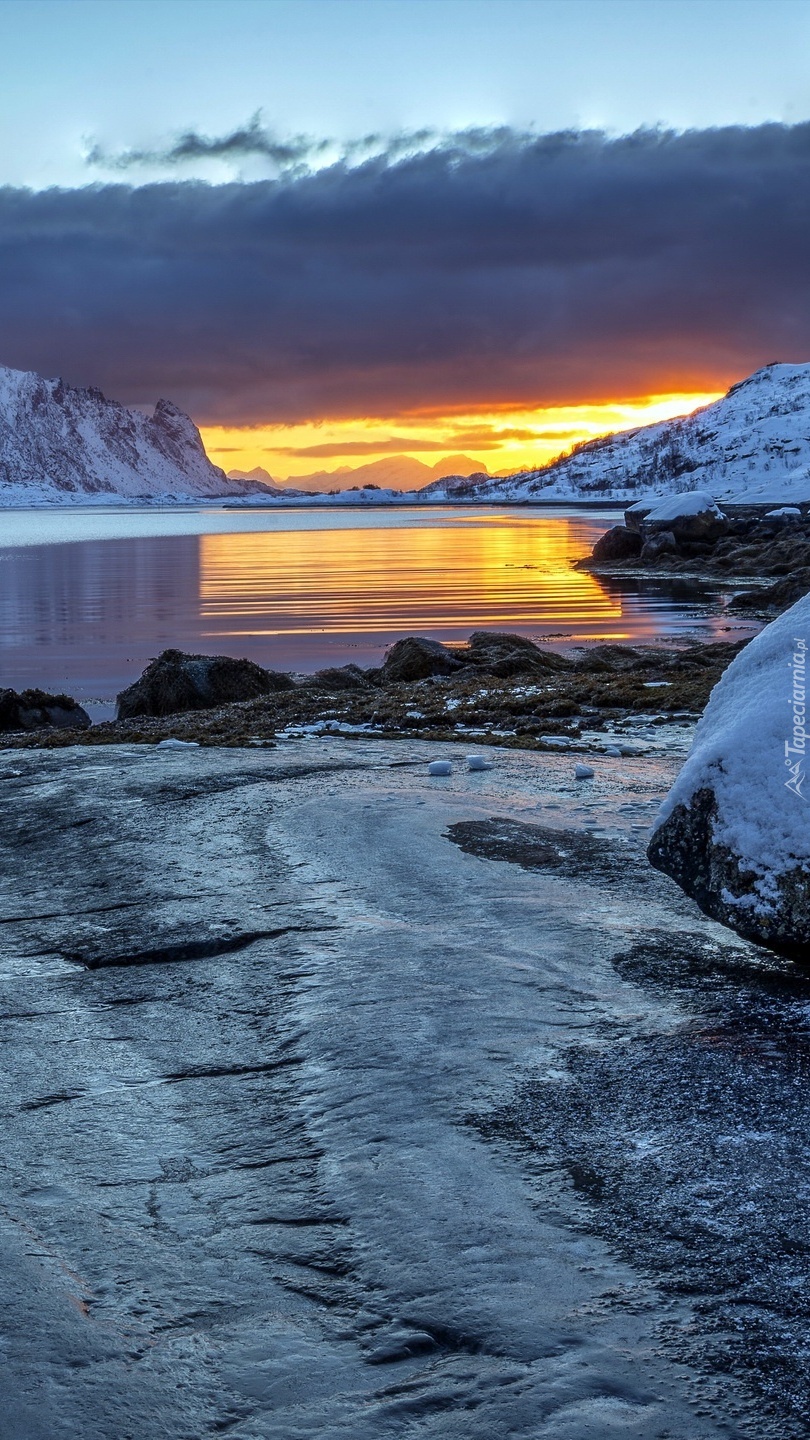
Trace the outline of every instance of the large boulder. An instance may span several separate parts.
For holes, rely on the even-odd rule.
[[[153,660],[136,682],[117,696],[118,719],[127,719],[139,716],[164,716],[169,714],[214,707],[222,704],[253,699],[265,694],[294,688],[289,676],[264,669],[250,660],[219,656],[192,655],[170,648]]]
[[[19,693],[11,689],[1,689],[0,694],[0,732],[29,731],[47,727],[84,730],[90,727],[91,722],[87,713],[73,698],[63,694],[54,695],[37,689],[28,689]]]
[[[352,662],[342,667],[328,667],[305,677],[299,682],[303,688],[335,692],[357,690],[367,690],[371,687],[366,672]]]
[[[663,532],[670,532],[677,542],[686,541],[713,542],[728,530],[728,519],[707,492],[694,491],[673,496],[652,508],[641,521],[641,529],[645,539],[650,539]]]
[[[593,548],[591,559],[599,562],[608,563],[634,558],[640,555],[643,541],[639,530],[628,528],[624,525],[615,525],[598,539]]]
[[[508,633],[482,631],[471,634],[464,656],[467,662],[491,674],[504,678],[516,675],[535,675],[571,669],[573,662],[555,652],[541,649],[526,637]]]
[[[664,501],[660,499],[646,498],[635,502],[624,511],[625,526],[629,529],[640,533],[642,522],[653,509]]]
[[[425,637],[409,636],[395,643],[387,653],[382,666],[378,670],[370,672],[370,678],[384,685],[389,683],[412,682],[436,676],[450,675],[460,669],[462,663],[450,650],[439,642]]]
[[[655,533],[645,540],[640,550],[640,558],[645,561],[653,561],[665,554],[677,554],[678,546],[676,539],[671,530],[665,530]]]
[[[808,652],[810,648],[810,596],[806,596],[753,639],[720,677],[698,726],[690,755],[660,813],[647,853],[652,864],[673,877],[707,914],[748,939],[806,963],[810,962],[810,726],[808,715]]]

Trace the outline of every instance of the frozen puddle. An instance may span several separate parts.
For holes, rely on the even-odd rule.
[[[676,768],[670,758],[597,757],[586,788],[569,755],[487,751],[493,769],[469,773],[460,746],[310,738],[268,751],[129,747],[16,752],[5,767],[0,943],[4,1047],[0,1072],[5,1133],[0,1209],[5,1255],[0,1362],[7,1440],[198,1437],[221,1432],[237,1440],[546,1440],[792,1436],[791,1422],[710,1359],[703,1294],[674,1286],[649,1237],[634,1258],[632,1214],[607,1227],[574,1135],[548,1117],[576,1116],[585,1070],[570,1058],[585,1053],[597,1069],[626,1046],[669,1043],[695,1022],[689,989],[662,992],[617,958],[650,937],[673,934],[744,966],[754,952],[708,923],[643,858],[646,827]],[[452,759],[453,775],[430,781],[428,760]],[[664,1200],[648,1182],[644,1205],[653,1215]]]

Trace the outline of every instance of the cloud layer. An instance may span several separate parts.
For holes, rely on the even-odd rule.
[[[71,191],[0,190],[0,362],[97,385],[126,403],[149,404],[162,393],[188,408],[200,423],[247,424],[324,417],[470,413],[471,409],[558,404],[720,385],[772,359],[810,359],[810,124],[682,133],[643,132],[617,140],[592,132],[533,137],[491,130],[478,142],[453,137],[400,159],[392,150],[368,160],[250,184],[104,184]]]

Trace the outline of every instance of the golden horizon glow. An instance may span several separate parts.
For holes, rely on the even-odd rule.
[[[678,392],[599,403],[529,409],[505,407],[463,414],[356,419],[245,427],[206,426],[201,431],[208,455],[225,470],[263,467],[279,482],[323,471],[330,473],[398,455],[416,459],[430,466],[446,456],[463,453],[495,473],[542,466],[582,442],[683,416],[722,397],[720,392]]]

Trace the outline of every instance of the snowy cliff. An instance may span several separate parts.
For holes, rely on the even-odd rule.
[[[167,400],[159,400],[151,417],[106,399],[98,389],[76,389],[59,380],[46,380],[36,374],[0,367],[0,507],[60,503],[134,501],[144,502],[213,499],[263,492],[262,484],[230,480],[207,457],[199,432],[189,417]]]
[[[541,469],[525,471],[499,480],[482,476],[458,477],[434,483],[419,493],[421,499],[485,502],[567,499],[625,499],[701,489],[720,499],[776,504],[810,499],[810,364],[772,364],[732,387],[724,398],[688,416],[587,442],[568,456]]]

